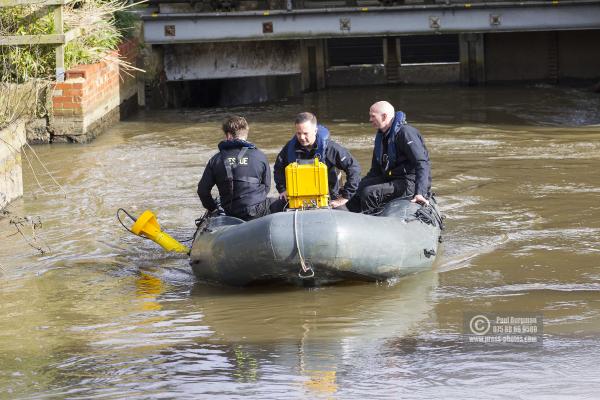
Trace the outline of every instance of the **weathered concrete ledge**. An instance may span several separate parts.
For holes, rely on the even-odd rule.
[[[0,131],[0,209],[2,209],[12,201],[23,195],[23,186],[21,157],[21,150],[26,141],[25,124],[25,120],[18,120]]]
[[[138,45],[137,41],[128,41],[120,45],[118,51],[104,61],[94,64],[77,66],[66,72],[66,81],[55,84],[52,96],[52,117],[49,124],[49,136],[47,142],[73,142],[82,143],[90,141],[96,137],[108,127],[126,116],[125,111],[133,108],[126,106],[133,97],[137,102],[137,84],[136,73],[123,70],[115,58],[118,57],[135,66],[137,63]]]

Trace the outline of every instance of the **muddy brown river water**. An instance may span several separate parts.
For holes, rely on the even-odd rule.
[[[600,386],[600,95],[583,90],[534,85],[522,88],[416,88],[384,87],[331,90],[271,104],[223,109],[148,111],[112,127],[91,144],[34,147],[64,191],[65,197],[31,158],[44,191],[24,162],[25,196],[8,207],[14,215],[38,217],[43,221],[33,244],[50,247],[43,255],[26,243],[6,217],[0,223],[0,399],[168,398],[329,398],[352,399],[375,398],[475,398],[599,398]],[[421,130],[431,155],[434,187],[447,218],[443,253],[432,271],[391,283],[343,285],[319,288],[236,289],[213,287],[196,282],[185,257],[165,254],[151,243],[130,235],[116,222],[115,213],[120,206],[138,214],[148,207],[157,212],[163,228],[182,240],[189,237],[202,210],[195,192],[198,178],[220,139],[219,124],[228,113],[244,114],[251,124],[250,139],[265,151],[271,162],[292,132],[292,119],[298,111],[311,110],[360,161],[365,174],[369,165],[374,133],[368,122],[368,105],[386,98],[406,112],[409,122]],[[465,339],[467,313],[541,316],[544,325],[537,344],[472,344]]]

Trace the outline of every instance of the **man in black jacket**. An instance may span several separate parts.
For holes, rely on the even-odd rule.
[[[274,167],[274,178],[277,190],[280,194],[280,204],[287,201],[285,174],[285,167],[298,159],[313,159],[317,157],[328,167],[329,194],[331,199],[330,205],[334,208],[340,208],[345,209],[346,202],[355,194],[360,178],[360,165],[344,147],[329,139],[329,131],[324,126],[318,125],[315,115],[308,112],[304,112],[297,115],[295,121],[295,135],[283,148],[277,157]],[[344,171],[346,175],[346,183],[340,188],[336,169]]]
[[[217,206],[211,194],[212,187],[216,184],[220,195],[221,204],[227,215],[233,216],[245,220],[250,220],[260,217],[269,213],[269,200],[266,195],[269,193],[271,181],[270,166],[263,152],[247,140],[249,129],[248,123],[243,117],[233,116],[225,121],[222,128],[226,138],[218,144],[219,152],[210,159],[199,182],[197,191],[203,206],[210,212],[216,211]]]
[[[421,204],[429,204],[428,199],[431,186],[431,172],[428,152],[420,132],[415,128],[407,124],[404,113],[395,111],[393,106],[388,101],[379,101],[371,106],[369,114],[370,121],[377,130],[371,168],[365,177],[361,180],[357,194],[347,206],[351,211],[371,213],[379,209],[386,203],[395,198],[402,197]]]

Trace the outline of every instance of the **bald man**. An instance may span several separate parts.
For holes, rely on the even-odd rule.
[[[354,212],[372,213],[382,208],[386,203],[395,198],[405,198],[421,204],[429,204],[428,200],[431,186],[431,172],[428,152],[420,132],[415,128],[407,124],[405,114],[401,111],[395,112],[394,108],[388,101],[379,101],[372,105],[369,111],[369,119],[371,123],[377,130],[371,168],[365,177],[361,180],[357,193],[346,206]]]

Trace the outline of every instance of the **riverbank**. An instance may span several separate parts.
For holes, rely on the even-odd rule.
[[[140,45],[137,40],[131,39],[120,44],[118,50],[108,54],[107,58],[98,63],[77,66],[66,71],[66,81],[52,83],[47,81],[33,80],[23,84],[5,84],[5,91],[9,97],[5,106],[18,118],[0,130],[0,210],[23,194],[21,149],[24,144],[77,143],[85,143],[91,141],[108,128],[136,111],[138,107],[138,68],[138,52]]]

